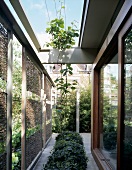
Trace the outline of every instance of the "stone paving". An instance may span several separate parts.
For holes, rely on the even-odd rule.
[[[89,133],[80,133],[83,138],[84,145],[86,153],[88,157],[89,161],[88,160],[87,170],[99,170],[99,169],[96,164],[91,153],[91,148],[90,150],[91,144],[91,134]],[[42,170],[43,168],[43,164],[45,164],[47,162],[48,158],[49,154],[50,156],[50,151],[52,150],[55,143],[55,139],[57,135],[58,134],[52,134],[52,137],[46,148],[44,150],[41,156],[33,170]]]

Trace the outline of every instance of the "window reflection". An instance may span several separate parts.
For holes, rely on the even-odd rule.
[[[125,39],[124,48],[124,63],[125,61],[124,68],[124,81],[125,79],[124,88],[124,115],[125,113],[124,122],[124,153],[123,155],[124,165],[123,169],[128,170],[132,168],[132,29],[128,34]]]
[[[117,147],[117,121],[118,101],[118,69],[117,54],[109,63],[105,65],[101,68],[100,85],[100,133],[100,147],[101,151],[107,160],[110,164],[113,169],[116,169],[116,165]]]

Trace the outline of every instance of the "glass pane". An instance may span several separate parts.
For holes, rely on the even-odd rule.
[[[127,35],[125,39],[124,46],[124,77],[125,81],[124,88],[124,107],[125,116],[124,119],[124,155],[123,153],[124,159],[123,157],[124,163],[124,169],[126,170],[130,170],[132,167],[132,29]]]
[[[100,149],[102,153],[109,163],[111,165],[112,169],[116,169],[116,165],[117,159],[116,161],[117,149],[117,121],[118,101],[118,63],[118,56],[116,55],[109,63],[104,65],[101,69],[100,90],[100,134]]]

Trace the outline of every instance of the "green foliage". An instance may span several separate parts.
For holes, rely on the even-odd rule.
[[[34,134],[41,129],[41,126],[39,125],[34,126],[36,127],[28,128],[26,131],[26,138],[28,138],[32,135]]]
[[[16,42],[13,42],[13,77],[13,101],[12,106],[13,104],[12,123],[12,168],[13,170],[17,170],[21,169],[21,105],[22,87],[22,64],[21,66],[22,61],[21,56],[22,56],[20,43],[18,41],[14,41]]]
[[[75,138],[77,139],[79,138],[79,134],[75,133],[77,134],[74,135],[73,132],[63,132],[63,134],[60,134],[58,138],[57,136],[57,140],[55,145],[53,149],[53,151],[51,157],[50,155],[47,164],[44,166],[44,170],[50,170],[48,169],[57,170],[84,170],[87,168],[87,164],[88,158],[86,157],[86,153],[85,153],[83,145],[79,143],[75,139]],[[74,141],[72,138],[74,136]],[[71,136],[71,140],[70,139]],[[62,139],[63,137],[63,141]],[[81,139],[81,136],[80,137]]]
[[[5,142],[0,142],[0,154],[1,154],[5,152]]]
[[[72,74],[73,67],[72,69],[71,64],[65,64],[66,67],[65,68],[60,70],[60,75],[61,73],[60,77],[57,78],[54,82],[56,83],[57,89],[58,90],[60,90],[61,96],[62,99],[66,99],[67,96],[66,95],[72,91],[70,90],[74,90],[76,89],[77,81],[75,80],[72,82],[68,82],[68,78],[67,80],[68,75],[72,75],[73,73]]]
[[[132,160],[132,140],[126,139],[124,141],[124,156],[129,156],[127,157],[131,158],[131,162]]]
[[[80,92],[80,132],[91,132],[91,87],[90,85],[86,87],[81,89]]]
[[[58,11],[60,14],[59,18],[56,18],[50,21],[48,24],[49,27],[46,28],[46,32],[48,33],[53,37],[50,40],[49,44],[48,42],[47,44],[48,48],[50,46],[54,48],[60,50],[58,51],[68,49],[72,47],[74,44],[75,46],[75,42],[74,38],[79,36],[78,31],[80,30],[76,29],[76,27],[75,22],[71,22],[71,26],[67,26],[69,27],[65,28],[64,18],[61,15],[63,9],[65,9],[65,5],[64,7],[62,4],[61,2],[61,7],[59,11]]]
[[[66,131],[61,133],[56,137],[56,141],[60,141],[63,140],[68,141],[72,141],[80,144],[83,145],[83,141],[81,135],[80,137],[79,133]]]
[[[16,126],[15,124],[13,128],[12,141],[13,150],[12,157],[12,168],[13,170],[17,170],[21,169],[21,149],[20,151],[21,145],[21,126],[20,122],[17,122]],[[26,138],[28,138],[35,133],[40,130],[40,126],[35,126],[37,127],[27,129],[26,132]]]
[[[56,109],[53,110],[52,115],[52,131],[55,132],[59,133],[63,131],[75,131],[76,127],[76,100],[75,98],[76,96],[74,91],[69,94],[68,94],[66,99],[60,98],[62,97],[58,98]]]
[[[57,132],[59,133],[63,131],[75,131],[76,129],[76,95],[75,90],[68,95],[67,96],[67,100],[66,100],[59,98],[58,101],[56,109],[53,110],[52,117],[52,130],[53,132]],[[91,89],[90,84],[89,86],[81,89],[80,92],[80,132],[91,132]],[[66,103],[67,101],[67,105]]]
[[[56,19],[52,20],[48,23],[49,27],[47,29],[46,27],[46,32],[52,35],[52,37],[49,44],[48,42],[47,45],[48,46],[50,46],[56,49],[62,50],[71,48],[75,43],[74,37],[78,37],[79,36],[78,31],[78,30],[73,28],[73,23],[72,26],[68,26],[68,27],[65,31],[64,24],[64,19],[62,18],[54,18]]]
[[[20,170],[21,168],[21,150],[17,150],[17,152],[12,153],[12,170]]]
[[[103,136],[104,148],[107,150],[112,150],[116,148],[117,140],[117,129],[114,124],[108,124],[110,125],[106,124],[108,125],[104,126],[104,130],[102,131],[104,131]]]
[[[21,147],[21,129],[16,130],[18,131],[13,132],[12,139],[12,143],[14,151],[15,150]]]
[[[6,91],[6,81],[0,77],[0,91]]]
[[[60,132],[64,129],[61,128],[66,128],[69,117],[69,108],[68,103],[67,94],[70,94],[71,90],[75,90],[76,88],[77,83],[76,81],[72,82],[69,82],[67,78],[68,76],[74,74],[72,73],[73,67],[72,69],[71,64],[65,64],[66,67],[60,70],[60,77],[58,77],[55,81],[57,88],[57,90],[59,90],[61,95],[60,99],[61,105],[65,111],[58,109],[56,111],[57,116],[55,115],[54,114],[53,125],[53,131],[56,130]],[[64,28],[65,22],[64,24],[64,20],[61,15],[61,11],[66,7],[61,4],[61,9],[59,10],[60,16],[59,18],[56,18],[52,20],[48,23],[49,27],[46,28],[46,32],[50,34],[52,37],[49,44],[48,42],[47,45],[59,50],[59,54],[60,56],[60,51],[71,48],[75,43],[75,42],[74,38],[79,36],[78,32],[79,30],[73,28],[76,27],[76,26],[74,22],[70,23],[73,25],[67,27],[67,28],[68,29]],[[59,118],[56,117],[59,115]],[[61,125],[60,123],[61,120]],[[57,127],[56,125],[57,123]],[[58,57],[59,59],[59,56]]]

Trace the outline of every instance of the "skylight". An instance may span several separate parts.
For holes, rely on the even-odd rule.
[[[65,7],[62,11],[62,14],[61,14],[65,21],[66,27],[72,24],[70,23],[74,21],[78,29],[80,29],[81,21],[83,6],[83,0],[36,0],[21,0],[20,2],[32,28],[39,41],[42,48],[45,48],[45,43],[49,38],[45,31],[46,31],[47,23],[53,19],[54,19],[60,16],[58,12],[60,9],[62,3]],[[74,46],[78,46],[78,39],[80,38],[76,38],[76,45]],[[6,1],[8,0],[4,0]]]
[[[21,3],[26,14],[32,26],[34,31],[40,42],[42,47],[44,44],[44,39],[47,40],[47,38],[49,39],[45,32],[47,25],[48,22],[57,17],[59,17],[59,11],[61,6],[61,2],[65,7],[64,11],[63,9],[61,15],[63,16],[65,20],[66,26],[71,25],[71,22],[75,21],[77,28],[80,29],[81,17],[82,15],[83,1],[81,0],[43,0],[21,0]],[[78,37],[76,40],[76,46],[78,43]]]

